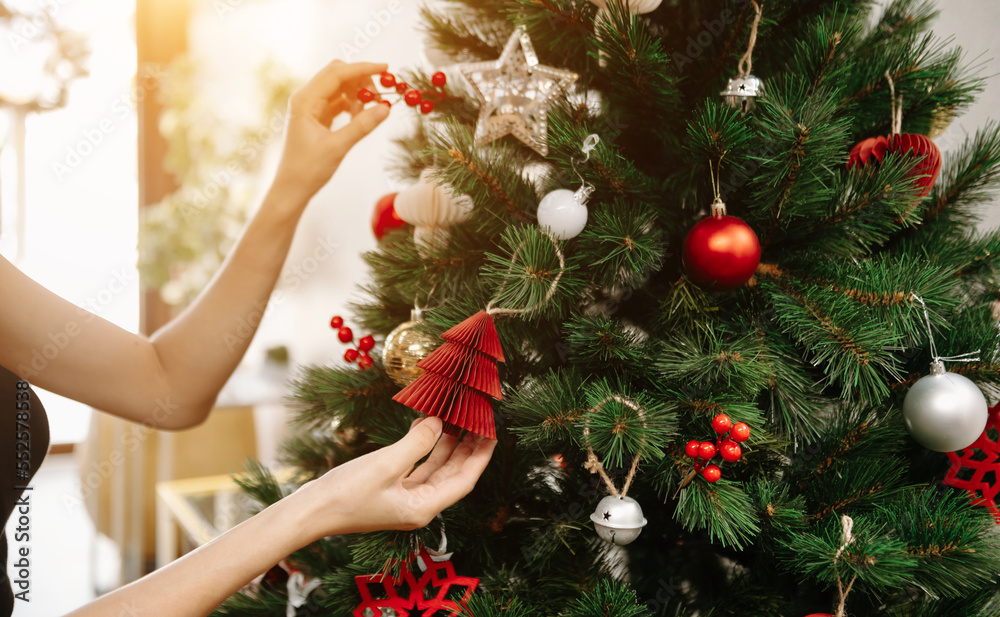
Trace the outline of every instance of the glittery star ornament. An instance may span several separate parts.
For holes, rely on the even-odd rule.
[[[509,38],[499,60],[464,64],[457,68],[470,85],[480,102],[480,113],[476,129],[476,145],[485,145],[510,133],[543,156],[548,154],[547,116],[553,104],[578,78],[577,73],[540,64],[526,29],[522,26],[517,28]]]
[[[1000,510],[996,502],[997,493],[1000,492],[1000,403],[990,409],[989,418],[985,430],[975,442],[966,448],[946,454],[952,463],[943,482],[946,485],[967,490],[974,504],[985,506],[992,514],[996,522],[1000,525]]]
[[[418,556],[405,563],[398,577],[393,577],[386,573],[374,575],[357,576],[355,580],[363,600],[352,614],[356,617],[381,617],[386,614],[398,617],[440,617],[457,615],[476,589],[479,583],[477,578],[457,576],[452,563],[447,560],[436,559],[421,546]]]

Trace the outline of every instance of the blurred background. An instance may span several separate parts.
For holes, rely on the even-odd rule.
[[[432,66],[435,51],[425,49],[417,2],[410,0],[5,0],[0,3],[0,253],[41,284],[74,303],[132,331],[150,333],[184,306],[207,282],[270,182],[280,149],[282,115],[286,94],[334,58],[388,62],[392,71]],[[276,449],[284,428],[283,386],[299,364],[334,362],[344,351],[327,322],[337,313],[351,323],[348,305],[367,276],[360,254],[376,245],[368,222],[378,197],[403,188],[384,172],[395,139],[413,130],[414,114],[396,108],[388,121],[356,147],[306,212],[280,279],[281,298],[271,303],[244,362],[220,398],[212,420],[188,433],[163,434],[133,427],[48,392],[39,393],[50,415],[53,447],[34,481],[31,603],[17,602],[14,615],[60,615],[204,542],[245,515],[227,474],[241,469],[247,455],[277,467]],[[966,59],[986,81],[978,102],[935,140],[946,156],[1000,109],[1000,67],[990,46],[1000,28],[1000,7],[995,0],[940,0],[935,31],[965,49]],[[998,203],[982,203],[985,229],[1000,226]]]

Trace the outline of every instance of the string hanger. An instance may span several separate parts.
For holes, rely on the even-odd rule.
[[[721,163],[724,155],[719,157],[717,165],[713,168],[713,160],[709,158],[710,177],[713,194],[713,201],[710,207],[712,217],[718,218],[727,215],[726,206],[721,197]]]
[[[750,75],[752,67],[752,55],[757,39],[758,28],[762,15],[762,3],[759,4],[756,0],[751,0],[751,3],[754,7],[756,13],[752,25],[747,49],[741,58],[738,65],[739,77],[744,78]]]
[[[890,94],[891,131],[893,135],[901,134],[901,130],[903,109],[903,97],[901,92],[897,98],[895,92],[894,82],[888,69],[885,74],[889,86]]]
[[[610,493],[615,497],[622,498],[626,497],[629,489],[636,475],[641,455],[637,453],[634,457],[630,468],[621,491],[619,491],[604,469],[603,465],[597,457],[588,439],[590,433],[589,418],[591,414],[599,412],[604,406],[612,401],[617,402],[635,411],[646,427],[646,418],[642,407],[632,399],[618,394],[614,394],[605,398],[589,410],[585,417],[583,434],[587,447],[588,456],[584,468],[593,473],[597,473],[604,482]]]
[[[978,350],[954,356],[947,356],[943,357],[939,355],[933,335],[928,309],[923,299],[919,296],[911,292],[911,296],[921,304],[928,334],[930,347],[933,360],[932,365],[932,370],[934,374],[941,374],[945,373],[943,361],[956,362],[976,362],[980,361],[981,350]]]
[[[581,183],[581,188],[577,190],[574,196],[578,203],[582,203],[586,202],[596,189],[588,183],[576,167],[576,157],[571,157],[570,161],[572,169],[579,179]],[[600,137],[596,134],[590,134],[585,139],[581,148],[581,152],[585,155],[580,164],[589,162],[590,154],[597,146],[600,142]]]
[[[842,515],[840,519],[842,527],[842,537],[843,543],[835,555],[833,560],[835,564],[839,561],[843,553],[854,540],[852,531],[854,522],[850,516],[846,515]],[[845,587],[838,572],[837,577],[837,582],[839,597],[839,601],[836,613],[836,617],[845,617],[846,611],[846,600],[857,578],[856,574],[852,577]]]

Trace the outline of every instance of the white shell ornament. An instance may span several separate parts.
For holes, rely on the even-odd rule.
[[[984,430],[989,417],[988,404],[982,392],[976,384],[962,375],[946,371],[943,362],[937,361],[932,364],[931,374],[921,378],[908,390],[903,402],[903,417],[908,430],[915,440],[928,449],[939,452],[951,452],[966,448],[978,439]]]
[[[627,4],[630,12],[638,14],[643,14],[651,12],[657,9],[663,1],[661,0],[627,0]],[[591,0],[591,2],[600,8],[605,10],[608,0]]]
[[[400,192],[396,197],[394,207],[399,217],[415,227],[414,238],[418,248],[429,246],[446,238],[448,227],[467,220],[473,207],[472,199],[466,195],[456,195],[452,188],[447,185],[438,183],[431,175],[431,169],[425,169],[416,183]]]
[[[609,495],[602,499],[595,510],[590,516],[599,537],[608,542],[618,545],[627,545],[636,539],[647,522],[638,503],[630,497],[620,497]]]

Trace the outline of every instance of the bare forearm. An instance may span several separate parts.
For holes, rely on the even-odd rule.
[[[128,615],[134,617],[191,617],[207,615],[226,599],[254,578],[311,540],[303,534],[304,522],[300,506],[292,496],[272,506],[211,542],[137,581],[105,595],[69,615],[76,617]]]
[[[304,203],[279,188],[272,188],[258,212],[250,222],[217,274],[196,301],[179,316],[154,334],[150,339],[162,366],[167,380],[186,415],[206,413],[223,385],[242,358],[258,327],[288,252]]]

